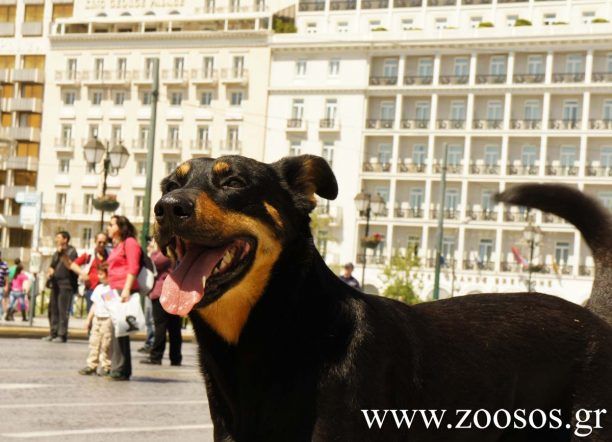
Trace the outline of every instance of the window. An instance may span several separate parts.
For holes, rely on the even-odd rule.
[[[63,104],[67,106],[73,106],[76,98],[76,92],[74,91],[66,91],[64,94],[63,100]]]
[[[56,213],[61,214],[65,214],[66,210],[67,193],[57,193],[56,196]]]
[[[478,28],[480,24],[482,21],[482,17],[480,16],[475,16],[470,18],[470,27],[473,28]]]
[[[313,22],[310,22],[306,24],[306,33],[309,34],[313,34],[317,33],[317,24]]]
[[[145,64],[144,68],[145,78],[147,79],[151,79],[153,74],[153,70],[155,58],[149,57],[145,59]]]
[[[143,91],[141,97],[141,103],[144,107],[145,106],[151,105],[152,101],[152,92],[150,91]]]
[[[379,163],[384,164],[388,164],[391,162],[392,154],[392,144],[390,143],[380,143],[378,147],[378,157]]]
[[[606,68],[607,66],[606,72],[608,73],[612,73],[612,53],[608,53],[606,59]]]
[[[331,167],[333,163],[334,151],[334,143],[330,141],[325,141],[323,144],[322,150],[322,154],[321,156],[327,161],[330,166]]]
[[[556,19],[556,14],[554,13],[546,13],[545,15],[544,13],[543,24],[546,25],[552,25],[555,23]]]
[[[394,121],[395,117],[395,102],[391,101],[384,101],[380,103],[380,119],[386,121]]]
[[[231,92],[231,98],[230,102],[231,106],[241,106],[243,98],[243,92],[241,91],[234,91],[236,92]]]
[[[214,57],[212,56],[205,56],[203,59],[203,77],[205,78],[209,78],[213,77],[214,71]]]
[[[401,20],[401,30],[406,31],[414,29],[414,22],[412,18],[406,18]]]
[[[610,210],[612,210],[612,192],[603,191],[598,193],[598,197],[600,200],[603,206]]]
[[[579,117],[579,104],[577,100],[564,100],[563,105],[563,121],[569,121],[576,122]]]
[[[289,156],[299,156],[301,153],[301,141],[297,140],[292,140],[290,141],[289,152]]]
[[[488,211],[493,210],[494,204],[493,193],[495,193],[491,190],[483,190],[481,194],[481,206],[484,211]]]
[[[527,146],[523,146],[522,151],[522,158],[521,158],[523,167],[524,166],[535,166],[535,165],[537,158],[537,150],[536,146],[532,146],[528,145]]]
[[[307,69],[307,61],[305,60],[300,60],[296,61],[295,69],[295,73],[297,77],[303,77],[306,75]]]
[[[167,132],[168,137],[167,142],[168,140],[168,148],[173,149],[177,149],[181,146],[179,146],[180,134],[180,130],[179,126],[175,125],[170,125],[172,126],[168,126],[168,134]]]
[[[604,167],[612,167],[612,147],[606,146],[607,147],[602,147],[602,150],[600,155],[601,161],[601,165]]]
[[[544,60],[544,56],[540,55],[530,55],[527,59],[527,74],[532,75],[543,75],[545,69]]]
[[[560,152],[560,160],[561,166],[566,167],[573,167],[576,161],[576,146],[562,146]]]
[[[581,54],[569,54],[566,59],[566,73],[574,74],[578,74],[583,73],[584,69],[583,66],[584,56]]]
[[[104,66],[104,59],[100,58],[96,58],[94,61],[94,79],[98,80],[102,80],[103,78]]]
[[[427,148],[425,144],[414,144],[413,147],[412,160],[415,165],[424,165],[426,162]]]
[[[142,216],[143,212],[144,198],[142,195],[137,195],[135,196],[134,197],[134,216]]]
[[[479,263],[487,263],[491,261],[491,257],[493,253],[493,239],[480,239],[478,257]]]
[[[178,166],[178,162],[174,160],[168,160],[170,161],[165,161],[165,165],[166,175],[169,175],[175,171]]]
[[[87,163],[86,166],[86,173],[89,174],[96,174],[96,164],[94,163]]]
[[[96,124],[90,124],[88,130],[88,137],[91,138],[97,138],[98,136],[99,130],[99,126]]]
[[[455,247],[455,238],[453,237],[445,237],[443,238],[441,254],[444,258],[447,261],[452,258],[454,257]]]
[[[61,139],[63,144],[70,143],[72,142],[72,125],[64,124],[63,124],[61,128]]]
[[[182,92],[178,91],[174,91],[170,93],[170,105],[173,106],[180,106],[182,103]]]
[[[420,58],[418,61],[418,66],[417,70],[418,72],[418,76],[423,77],[432,77],[433,75],[433,66],[434,62],[433,59],[429,58]]]
[[[452,101],[450,109],[450,119],[454,121],[465,121],[466,115],[466,106],[465,101]]]
[[[502,56],[493,56],[490,61],[489,71],[490,75],[501,76],[505,76],[507,71],[506,64],[506,57]]]
[[[122,138],[122,126],[120,125],[113,125],[111,129],[111,145],[113,146],[121,142]]]
[[[116,92],[114,96],[114,105],[117,106],[121,106],[124,104],[125,98],[125,92]]]
[[[81,246],[84,248],[89,248],[92,246],[93,234],[93,229],[90,227],[86,227],[82,229],[82,242]],[[86,212],[88,214],[92,212]]]
[[[457,210],[457,208],[460,202],[460,198],[459,191],[458,189],[448,189],[446,190],[445,199],[445,209],[453,211]]]
[[[83,213],[86,214],[92,214],[93,212],[93,204],[94,194],[86,193],[88,194],[84,194],[83,199]],[[89,228],[90,232],[91,234],[91,228]]]
[[[137,160],[136,163],[136,175],[139,176],[146,176],[146,167],[147,163],[146,160]]]
[[[524,104],[524,114],[525,120],[531,121],[536,120],[541,120],[542,117],[541,114],[540,102],[537,100],[527,100]]]
[[[58,168],[58,173],[61,174],[69,174],[70,170],[70,159],[62,158],[59,159]]]
[[[293,99],[291,113],[291,119],[300,121],[303,119],[304,107],[304,100],[302,99]]]
[[[508,27],[514,27],[518,19],[518,15],[507,15],[506,18],[506,22]]]
[[[76,79],[77,65],[77,59],[73,58],[69,58],[71,59],[67,59],[66,70],[67,75],[67,79],[73,80]]]
[[[372,31],[382,27],[381,22],[380,20],[370,20],[369,23],[369,30]]]
[[[568,242],[556,242],[555,247],[555,263],[560,264],[567,264],[569,255],[570,246]]]
[[[593,11],[584,11],[582,14],[582,20],[584,24],[588,24],[592,22],[592,21],[595,17],[595,12]]]
[[[457,57],[454,61],[454,66],[453,70],[454,76],[459,77],[465,77],[469,76],[469,58],[465,57]]]
[[[333,77],[337,77],[339,74],[340,64],[340,60],[336,59],[333,59],[329,61],[328,66],[328,76]]]
[[[139,148],[144,150],[148,148],[148,141],[149,137],[150,129],[149,125],[143,125],[139,127],[138,140],[138,144]]]
[[[196,137],[199,150],[200,149],[207,149],[209,144],[209,128],[208,124],[203,126],[198,126],[197,131]]]
[[[338,34],[339,33],[345,33],[349,31],[348,22],[346,21],[338,21],[336,26]]]
[[[92,93],[92,97],[91,101],[93,106],[100,106],[103,99],[103,92],[101,91],[95,91]]]
[[[184,58],[182,57],[175,57],[173,60],[173,78],[178,79],[179,79],[183,78],[184,68]]]
[[[612,121],[612,100],[609,100],[609,99],[604,101],[602,114],[605,121]]]
[[[421,121],[428,121],[430,118],[430,103],[425,101],[421,102],[416,102],[415,109],[416,120]]]
[[[493,101],[487,101],[487,120],[492,121],[502,121],[502,115],[503,111],[502,106],[502,102],[498,100]]]
[[[409,203],[411,208],[414,209],[420,209],[422,206],[424,200],[424,196],[423,189],[421,188],[411,188],[410,190],[409,199]]]
[[[117,59],[117,78],[120,79],[124,79],[126,78],[127,68],[127,59],[122,57]]]
[[[436,18],[435,21],[435,29],[440,30],[445,29],[447,26],[447,19],[445,18]]]
[[[212,101],[212,92],[210,91],[202,91],[200,97],[200,105],[203,106],[210,106]]]
[[[385,59],[383,63],[383,76],[386,77],[396,78],[398,75],[398,60],[396,59]]]
[[[337,99],[333,99],[329,98],[331,99],[326,99],[325,106],[325,119],[331,122],[335,121],[335,120],[337,116]]]
[[[227,131],[227,146],[228,150],[237,150],[240,148],[239,133],[239,128],[236,126],[228,126]]]
[[[459,166],[463,157],[463,146],[459,145],[448,145],[448,156],[447,161],[449,165],[454,166]]]
[[[495,145],[486,145],[485,148],[484,159],[486,166],[493,166],[498,164],[500,155],[500,151],[499,146]]]
[[[26,5],[25,7],[24,22],[28,23],[37,22],[43,22],[44,6],[42,5]]]

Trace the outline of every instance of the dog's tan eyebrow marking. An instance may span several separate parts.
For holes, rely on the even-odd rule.
[[[175,172],[177,176],[179,179],[184,178],[187,176],[191,168],[191,166],[189,162],[184,162],[177,168]]]
[[[229,173],[230,169],[231,169],[229,164],[228,163],[223,161],[218,161],[213,167],[213,172],[219,175],[224,175],[228,173]]]
[[[277,226],[281,229],[284,227],[284,224],[277,209],[266,201],[263,202],[264,206],[266,210],[271,217],[274,221]]]

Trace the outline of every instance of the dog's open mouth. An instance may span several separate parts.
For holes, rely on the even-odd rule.
[[[177,315],[184,315],[190,312],[194,306],[202,307],[221,297],[224,292],[238,281],[250,266],[256,245],[249,239],[243,238],[235,239],[225,245],[213,247],[206,246],[175,236],[170,242],[181,257],[178,265],[166,279],[163,286],[160,302],[163,308],[169,313]]]

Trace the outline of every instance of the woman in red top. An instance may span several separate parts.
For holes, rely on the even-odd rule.
[[[108,269],[108,283],[110,287],[120,293],[122,302],[127,302],[138,289],[137,276],[140,270],[140,263],[142,250],[135,238],[136,234],[136,229],[126,217],[116,215],[111,218],[108,228],[108,235],[111,239],[114,247],[107,259]],[[132,371],[131,365],[130,341],[128,336],[113,338],[111,372],[108,379],[115,380],[129,380]]]

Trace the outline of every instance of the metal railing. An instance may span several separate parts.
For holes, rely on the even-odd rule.
[[[545,164],[545,174],[549,176],[578,176],[578,166],[567,166],[555,164]]]
[[[477,75],[476,78],[476,83],[479,84],[502,84],[506,82],[507,78],[508,77],[504,74],[502,75]],[[464,5],[465,4],[465,0],[463,0]]]
[[[612,119],[590,119],[589,121],[589,125],[590,129],[597,130],[612,130]]]
[[[394,0],[394,8],[398,8],[417,7],[421,7],[422,5],[422,1],[424,0]]]
[[[513,77],[513,82],[521,84],[522,83],[540,83],[544,82],[545,78],[545,74],[530,74],[524,73],[526,74],[514,74]]]
[[[445,85],[453,84],[457,84],[461,85],[466,84],[469,82],[469,76],[467,75],[441,75],[440,78],[440,84]],[[454,0],[452,4],[455,4]]]
[[[394,124],[394,120],[392,119],[367,119],[366,122],[366,129],[392,129]]]
[[[407,163],[403,161],[402,162],[398,162],[398,171],[404,173],[425,173],[427,168],[426,163]]]
[[[539,172],[539,167],[536,165],[507,165],[507,175],[537,175]]]
[[[299,4],[299,11],[303,12],[318,11],[323,11],[325,8],[325,1],[300,1]]]
[[[552,83],[572,83],[583,82],[585,78],[585,73],[552,73]]]
[[[493,271],[495,268],[495,261],[489,261],[467,260],[463,260],[463,266],[464,270],[470,270],[489,271]]]
[[[480,164],[476,163],[472,163],[470,166],[470,173],[477,175],[498,175],[500,172],[500,164],[485,164],[487,163]]]
[[[510,125],[511,129],[523,130],[527,130],[542,129],[542,119],[510,119]]]
[[[389,4],[389,0],[362,0],[361,4],[361,8],[364,9],[379,9],[388,8]]]
[[[330,2],[330,10],[351,10],[356,9],[356,1],[354,0],[333,0],[331,1]]]
[[[592,75],[592,81],[595,82],[612,82],[612,72],[593,72]]]
[[[429,127],[430,120],[428,119],[402,119],[400,122],[400,127],[403,129],[428,129]]]
[[[398,80],[398,76],[370,76],[369,82],[370,85],[387,86],[393,85],[397,85]]]
[[[469,208],[467,210],[466,216],[476,221],[497,221],[498,216],[498,212],[492,209],[476,210]]]
[[[391,169],[391,163],[380,163],[368,162],[364,162],[362,168],[363,172],[389,172]]]
[[[419,208],[396,208],[394,212],[394,216],[398,218],[412,218],[419,219],[423,218],[424,214],[424,213],[423,209]]]
[[[565,130],[580,129],[581,125],[581,121],[576,119],[549,119],[549,128],[552,129]]]
[[[437,120],[437,128],[440,129],[465,129],[466,125],[466,121],[465,119],[461,120],[451,119],[441,119]]]
[[[503,119],[475,119],[473,122],[473,129],[503,129]]]
[[[429,75],[428,76],[412,75],[407,75],[405,76],[404,77],[404,85],[431,85],[433,81],[433,76]]]

